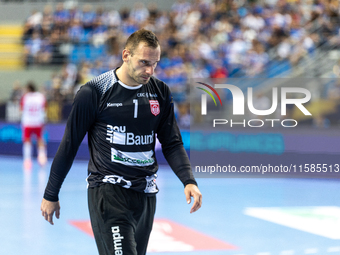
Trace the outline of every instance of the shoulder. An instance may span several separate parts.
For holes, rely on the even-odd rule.
[[[160,94],[160,98],[162,98],[162,100],[168,102],[167,104],[173,105],[173,101],[172,94],[169,87],[166,83],[159,79],[155,77],[151,77],[150,80],[150,84],[151,82],[152,86],[156,87],[156,89]]]
[[[75,99],[76,100],[88,100],[94,97],[97,98],[101,97],[99,92],[94,85],[93,85],[88,82],[84,85],[80,87],[76,94]]]
[[[97,76],[85,84],[81,86],[77,93],[75,98],[75,102],[79,103],[92,104],[100,105],[100,103],[105,94],[117,81],[117,79],[115,75],[113,70],[112,70]]]
[[[35,92],[37,97],[44,99],[45,99],[45,97],[43,93],[39,92]]]
[[[171,94],[169,86],[164,82],[161,80],[157,78],[152,76],[150,79],[151,86],[155,87],[155,88],[160,91],[163,96],[169,96]]]
[[[114,73],[114,70],[110,70],[110,71],[104,73],[94,78],[85,84],[84,86],[86,85],[92,89],[96,90],[97,93],[101,96],[103,96],[113,85],[113,84],[117,82],[117,79]]]
[[[150,83],[153,85],[158,87],[162,89],[169,89],[168,85],[166,83],[159,79],[153,76],[150,79]]]

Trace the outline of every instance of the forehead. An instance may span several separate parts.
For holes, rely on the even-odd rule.
[[[133,53],[133,56],[135,56],[140,59],[151,61],[159,61],[160,59],[161,50],[159,45],[157,48],[153,48],[146,45],[146,43],[141,42],[136,48]]]

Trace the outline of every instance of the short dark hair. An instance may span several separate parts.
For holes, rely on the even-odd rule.
[[[137,47],[138,47],[139,43],[143,42],[146,43],[147,46],[153,48],[157,48],[159,45],[159,41],[155,34],[152,31],[144,29],[139,29],[141,30],[138,30],[129,36],[127,40],[125,45],[125,49],[128,49],[130,52],[132,56],[134,51]]]
[[[34,83],[35,82],[29,81],[26,86],[28,91],[31,92],[35,92],[36,91],[36,87]]]

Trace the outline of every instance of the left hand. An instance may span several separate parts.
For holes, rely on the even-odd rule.
[[[60,205],[59,201],[55,202],[52,202],[47,200],[43,198],[41,205],[42,216],[44,217],[46,221],[47,221],[52,225],[54,225],[53,220],[53,218],[54,212],[56,217],[58,220],[60,216]]]
[[[202,195],[197,186],[193,184],[187,184],[185,187],[184,191],[188,205],[189,204],[191,203],[191,198],[192,196],[194,198],[194,202],[192,207],[190,211],[190,213],[192,213],[196,211],[201,207],[202,203]]]

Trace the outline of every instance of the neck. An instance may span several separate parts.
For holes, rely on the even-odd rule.
[[[133,87],[138,86],[141,84],[136,84],[136,83],[133,79],[132,80],[128,74],[127,66],[124,62],[121,67],[120,67],[116,70],[116,74],[119,80],[125,84],[125,85]]]

